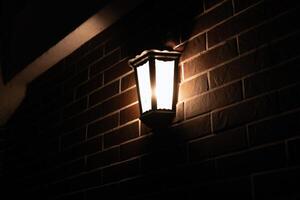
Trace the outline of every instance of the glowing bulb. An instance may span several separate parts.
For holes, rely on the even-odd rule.
[[[137,74],[138,78],[139,90],[141,98],[141,103],[142,111],[143,113],[149,110],[151,110],[152,105],[151,103],[151,99],[152,95],[150,77],[149,63],[147,60],[147,62],[137,68]]]
[[[174,78],[174,68],[175,64],[174,61],[169,61],[155,60],[155,64],[156,68],[155,67],[156,79],[156,83],[155,94],[157,102],[157,109],[172,109],[173,99],[173,92],[174,82],[173,84]]]

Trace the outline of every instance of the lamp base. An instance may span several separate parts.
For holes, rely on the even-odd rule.
[[[155,111],[149,111],[145,113],[142,114],[140,118],[142,122],[146,124],[149,127],[154,129],[167,127],[167,126],[171,124],[176,114],[175,112],[168,110],[157,110]]]

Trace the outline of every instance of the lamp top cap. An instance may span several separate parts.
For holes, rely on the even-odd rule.
[[[138,62],[149,56],[160,57],[170,57],[179,58],[181,54],[181,53],[177,51],[161,50],[153,49],[149,49],[151,50],[144,50],[141,54],[137,55],[133,58],[128,61],[129,64],[133,66],[136,63],[140,63]]]

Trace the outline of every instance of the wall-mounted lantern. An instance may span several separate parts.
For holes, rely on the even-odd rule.
[[[179,58],[181,54],[179,52],[173,51],[148,50],[143,52],[139,55],[129,61],[129,64],[134,68],[136,81],[137,85],[140,109],[141,114],[140,119],[146,124],[152,127],[159,127],[164,126],[169,123],[174,117],[176,113],[176,106],[178,94],[178,66]]]

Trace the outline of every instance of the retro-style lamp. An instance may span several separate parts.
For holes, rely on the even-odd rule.
[[[141,53],[141,54],[130,60],[129,59],[129,63],[134,69],[135,73],[135,77],[137,85],[140,109],[141,114],[140,119],[146,124],[152,127],[159,127],[164,126],[171,122],[174,117],[176,113],[176,106],[178,94],[178,66],[179,58],[181,54],[179,52],[173,51],[148,50]]]

